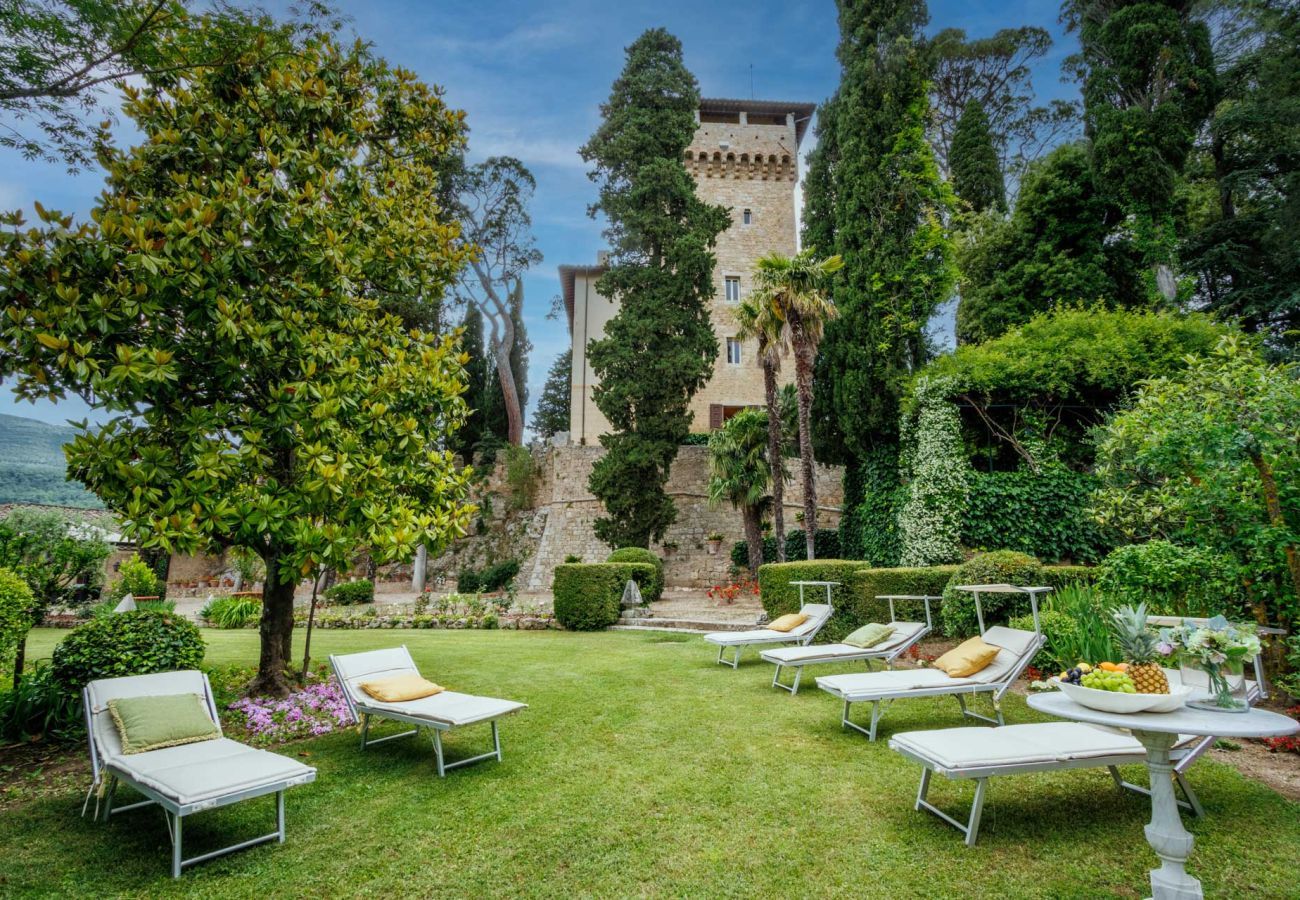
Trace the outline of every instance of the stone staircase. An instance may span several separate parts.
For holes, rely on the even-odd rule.
[[[755,628],[764,611],[756,601],[722,605],[708,599],[697,592],[679,592],[675,594],[670,589],[664,598],[647,606],[624,609],[617,624],[611,626],[611,630],[647,630],[704,633],[716,631],[740,631]]]

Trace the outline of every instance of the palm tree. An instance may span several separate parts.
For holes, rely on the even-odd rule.
[[[762,563],[762,510],[770,500],[769,490],[774,481],[767,454],[767,414],[761,410],[745,409],[730,418],[722,427],[711,434],[708,441],[710,473],[708,488],[710,503],[728,502],[741,510],[748,549],[749,567],[755,574]]]
[[[837,255],[822,259],[816,258],[814,249],[808,248],[792,257],[774,254],[762,257],[756,265],[755,280],[759,297],[771,306],[775,315],[783,319],[788,330],[795,362],[799,431],[799,446],[803,479],[805,535],[808,561],[815,559],[816,511],[815,472],[811,436],[812,374],[815,357],[827,322],[838,314],[833,301],[823,292],[830,275],[842,268],[844,261]]]
[[[782,416],[780,411],[777,376],[786,347],[785,322],[768,297],[757,293],[742,303],[736,313],[739,340],[755,338],[758,344],[758,357],[763,369],[768,432],[767,454],[770,466],[776,467],[783,458]],[[772,480],[771,493],[777,562],[785,562],[784,491],[785,472],[784,466],[780,465],[781,476]]]

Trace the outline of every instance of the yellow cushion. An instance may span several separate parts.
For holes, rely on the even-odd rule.
[[[979,637],[973,637],[941,656],[934,662],[934,666],[942,670],[952,677],[968,677],[977,673],[991,664],[999,652],[999,648],[986,643]]]
[[[360,688],[371,697],[382,702],[402,702],[424,698],[442,692],[444,688],[423,678],[417,674],[407,674],[363,682],[359,684]]]
[[[797,613],[791,613],[779,617],[771,622],[766,626],[768,629],[780,632],[788,632],[792,630],[805,622],[808,618],[807,614]]]

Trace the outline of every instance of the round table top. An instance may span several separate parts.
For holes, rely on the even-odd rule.
[[[1078,704],[1059,691],[1030,694],[1028,701],[1030,708],[1062,718],[1113,727],[1151,732],[1191,734],[1206,736],[1256,738],[1286,735],[1300,732],[1300,722],[1279,713],[1253,708],[1246,713],[1219,712],[1187,707],[1168,713],[1119,714],[1094,710]]]

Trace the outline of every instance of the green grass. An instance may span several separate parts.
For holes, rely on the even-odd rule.
[[[103,826],[78,818],[81,796],[68,790],[8,811],[0,831],[0,895],[401,896],[652,896],[1141,897],[1154,859],[1143,838],[1147,798],[1115,791],[1104,769],[998,779],[991,785],[979,844],[967,849],[954,829],[911,807],[920,770],[886,747],[840,729],[836,701],[811,686],[795,698],[769,688],[771,669],[750,655],[738,671],[717,667],[709,648],[696,637],[642,633],[324,631],[314,637],[316,655],[407,643],[426,676],[452,688],[524,700],[531,708],[502,722],[505,763],[484,763],[436,779],[427,741],[382,744],[362,754],[351,731],[287,747],[319,768],[318,781],[287,794],[289,839],[189,869],[177,885],[167,878],[167,839],[161,815],[149,809],[126,813]],[[1187,824],[1197,839],[1191,866],[1210,896],[1295,896],[1300,807],[1212,761],[1202,761],[1191,777],[1210,815]],[[272,807],[268,799],[196,816],[185,825],[191,854],[268,829]],[[955,702],[939,699],[896,704],[885,719],[884,732],[961,725]],[[211,664],[254,662],[256,633],[205,631]],[[931,797],[964,815],[973,786],[939,780]],[[486,729],[455,732],[447,743],[450,755],[479,752],[487,740]],[[48,656],[60,633],[40,630],[29,641],[33,656]],[[1010,722],[1037,718],[1019,697],[1005,704]]]

